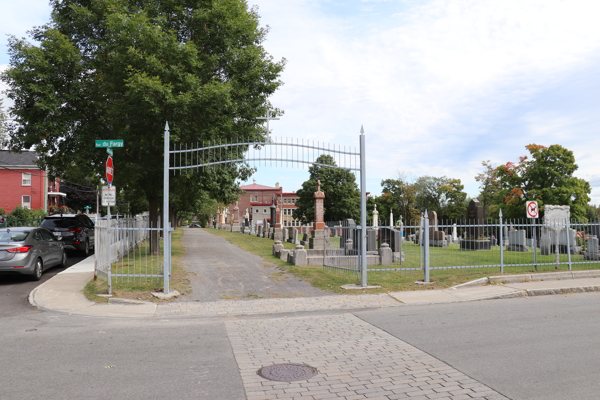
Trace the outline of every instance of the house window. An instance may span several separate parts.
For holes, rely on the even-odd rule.
[[[267,213],[267,209],[264,209],[263,213],[264,212],[265,215]]]
[[[258,202],[258,195],[254,195],[250,196],[251,200],[251,202]]]
[[[31,174],[29,173],[22,173],[22,186],[31,186]]]
[[[257,209],[256,208],[255,213],[259,213],[259,209]]]
[[[22,207],[26,208],[27,209],[31,209],[31,196],[25,195],[23,196],[22,197]]]

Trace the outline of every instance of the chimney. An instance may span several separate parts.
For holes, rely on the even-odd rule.
[[[275,187],[277,189],[281,188],[280,187],[280,186],[279,182],[276,182]]]

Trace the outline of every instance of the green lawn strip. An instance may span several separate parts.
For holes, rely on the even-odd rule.
[[[146,240],[112,265],[112,273],[130,275],[143,273],[152,274],[160,274],[163,260],[163,244],[161,240],[161,255],[149,255],[149,241]],[[114,297],[152,301],[162,301],[152,297],[151,292],[163,290],[163,278],[123,277],[113,277],[112,288]],[[172,234],[172,279],[170,288],[184,294],[190,291],[187,273],[181,263],[184,252],[184,247],[182,242],[183,228],[177,228]],[[90,301],[104,302],[108,300],[96,295],[108,293],[108,282],[101,279],[97,279],[88,283],[83,292]]]
[[[349,272],[320,267],[295,266],[272,256],[273,240],[216,229],[206,229],[206,231],[221,237],[244,250],[260,256],[267,262],[271,263],[281,270],[291,273],[321,289],[335,292],[353,294],[357,292],[340,289],[341,284],[359,284],[359,275],[355,272]],[[424,274],[422,270],[412,271],[399,271],[373,272],[369,273],[369,284],[380,285],[381,289],[362,291],[372,293],[411,290],[419,290],[442,289],[483,277],[501,274],[500,267],[471,268],[432,270],[430,274],[431,284],[423,285],[414,282],[423,280]],[[429,247],[430,267],[450,267],[476,265],[500,265],[500,248],[496,247],[487,251],[461,251],[456,243],[446,248]],[[537,265],[537,272],[532,265],[524,266],[513,266],[509,264],[531,264],[532,252],[511,252],[504,250],[504,275],[540,272],[556,272],[555,265]],[[420,247],[410,242],[404,242],[401,249],[405,254],[405,263],[395,263],[391,266],[371,266],[370,269],[387,268],[420,268]],[[592,264],[573,264],[573,270],[596,269],[600,268],[599,262]],[[538,263],[555,262],[555,255],[542,256],[537,248],[536,258]],[[284,249],[294,249],[295,245],[284,242]],[[582,260],[583,256],[572,256],[572,261]],[[338,240],[336,247],[332,241],[332,248],[339,248],[339,238],[329,238]],[[559,270],[564,271],[569,268],[563,263]],[[561,255],[561,261],[566,262],[568,255]]]

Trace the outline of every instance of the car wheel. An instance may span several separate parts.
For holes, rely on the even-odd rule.
[[[65,267],[67,266],[67,255],[66,251],[63,250],[62,253],[60,266]]]
[[[90,254],[89,240],[87,240],[85,241],[84,254],[87,258]]]
[[[39,281],[41,279],[43,272],[43,266],[42,261],[41,259],[37,259],[34,268],[33,274],[31,277],[31,279],[35,281]]]

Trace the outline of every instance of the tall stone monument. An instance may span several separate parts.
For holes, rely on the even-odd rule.
[[[467,225],[483,225],[484,214],[483,207],[477,199],[473,199],[469,204],[468,209],[468,216]],[[482,239],[484,234],[484,230],[483,226],[476,226],[467,229],[468,233],[469,239],[476,240]]]
[[[233,218],[231,226],[231,231],[234,232],[240,232],[239,210],[238,202],[236,202],[233,213]]]
[[[312,238],[309,238],[309,249],[323,250],[325,249],[326,239],[325,235],[324,210],[324,203],[325,193],[320,190],[320,180],[317,180],[317,189],[313,196],[315,200],[315,214],[312,233],[311,234]]]

